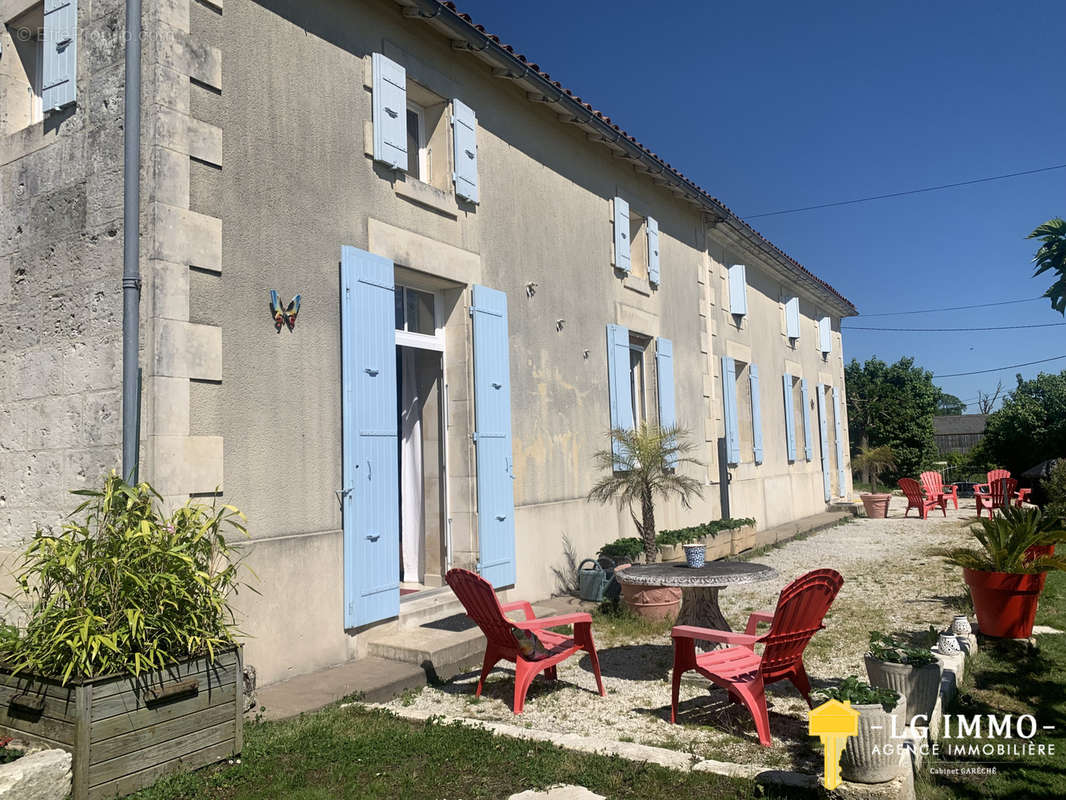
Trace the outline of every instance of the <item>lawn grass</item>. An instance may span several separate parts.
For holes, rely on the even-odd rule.
[[[938,768],[995,767],[995,775],[931,775],[927,769],[920,772],[917,787],[920,800],[940,800],[947,798],[1060,798],[1066,795],[1066,634],[1046,634],[1038,637],[1038,649],[1030,650],[1021,644],[984,639],[982,650],[970,661],[968,673],[959,692],[948,710],[948,714],[978,715],[1033,714],[1039,726],[1052,725],[1055,730],[1039,732],[1030,742],[1054,746],[1054,752],[1046,755],[1008,757],[990,756],[959,760],[942,757],[929,764]],[[1036,622],[1066,631],[1066,573],[1050,573],[1040,603]],[[1005,740],[988,738],[980,741],[971,737],[939,740],[941,745],[998,743]],[[1028,740],[1016,738],[1012,742],[1023,743]]]
[[[580,784],[605,797],[650,800],[675,800],[680,797],[746,798],[758,797],[806,797],[812,795],[774,787],[758,788],[754,782],[707,773],[686,773],[619,758],[572,752],[548,744],[508,738],[454,724],[420,723],[401,719],[382,711],[354,705],[333,707],[286,721],[247,724],[241,762],[168,778],[132,797],[142,800],[189,800],[212,797],[221,800],[343,800],[349,798],[402,798],[406,800],[505,798],[516,792],[561,783]]]

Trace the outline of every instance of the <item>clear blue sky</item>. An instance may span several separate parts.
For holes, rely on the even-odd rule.
[[[1066,15],[1058,2],[951,3],[625,2],[460,0],[459,7],[743,216],[942,184],[1066,163]],[[1035,243],[1023,237],[1047,218],[1066,215],[1066,169],[909,197],[751,220],[757,230],[846,295],[864,315],[1039,297],[1051,280],[1031,277]],[[845,333],[845,357],[896,359],[907,354],[936,374],[985,369],[1066,354],[1066,327],[974,333]],[[897,327],[972,327],[1065,321],[1043,301],[964,311],[849,319],[846,325]],[[1006,389],[1015,385],[1014,375],[1066,369],[1066,359],[1041,366],[936,381],[945,390],[969,402],[1002,379]]]

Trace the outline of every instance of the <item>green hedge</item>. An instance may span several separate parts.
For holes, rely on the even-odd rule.
[[[713,520],[699,525],[673,530],[662,531],[656,537],[656,543],[660,546],[676,545],[701,541],[707,536],[716,535],[721,532],[755,525],[756,521],[751,518],[728,518],[719,520]]]
[[[608,557],[618,562],[627,561],[632,561],[644,552],[644,543],[640,538],[632,537],[618,539],[604,545],[600,550],[598,555],[602,557]]]

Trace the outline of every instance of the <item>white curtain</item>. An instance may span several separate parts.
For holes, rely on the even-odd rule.
[[[401,533],[403,572],[403,580],[407,582],[422,583],[424,568],[424,504],[422,426],[422,399],[419,395],[416,363],[417,351],[404,347],[401,352],[401,434],[402,438],[400,487],[402,500]]]

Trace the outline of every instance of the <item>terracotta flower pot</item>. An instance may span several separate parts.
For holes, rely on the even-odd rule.
[[[859,498],[862,500],[867,517],[872,518],[885,518],[887,515],[891,495],[886,493],[862,493]]]
[[[1004,638],[1027,638],[1031,636],[1040,593],[1044,587],[1047,573],[1025,574],[980,571],[963,568],[964,580],[970,588],[980,632],[989,636]]]
[[[633,613],[644,619],[658,621],[676,617],[680,608],[681,598],[681,589],[677,588],[644,586],[623,583],[621,587],[623,600]]]

